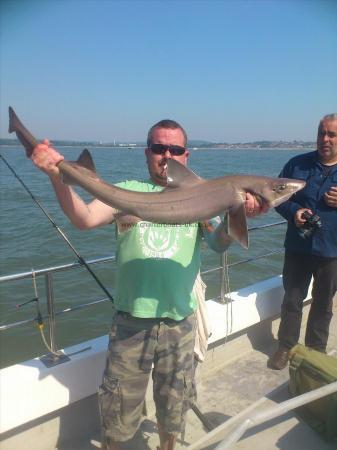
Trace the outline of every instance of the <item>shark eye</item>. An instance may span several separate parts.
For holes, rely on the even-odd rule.
[[[273,192],[274,191],[278,193],[286,189],[286,185],[284,184],[280,184],[273,188]]]

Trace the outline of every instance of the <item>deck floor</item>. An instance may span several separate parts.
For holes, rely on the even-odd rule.
[[[208,357],[207,370],[201,364],[197,374],[198,386],[198,399],[197,404],[203,414],[213,427],[217,427],[247,408],[256,409],[256,403],[261,398],[267,397],[267,401],[281,402],[289,398],[287,387],[289,376],[288,367],[280,371],[273,370],[268,367],[268,360],[277,347],[277,342],[274,337],[278,325],[276,320],[271,327],[262,330],[262,335],[254,339],[247,334],[225,344],[229,348],[223,354],[223,361],[221,361],[222,354],[215,349],[209,351]],[[297,450],[302,447],[311,450],[336,449],[336,444],[327,443],[316,433],[293,413],[289,413],[260,427],[247,433],[233,448],[243,450],[277,449],[288,450]],[[218,436],[210,440],[205,428],[193,411],[189,411],[184,439],[180,435],[175,449],[206,450],[214,449],[219,442]],[[139,430],[133,439],[121,445],[121,450],[158,450],[159,442],[156,424],[153,419],[145,418]],[[76,440],[57,447],[61,450],[92,450],[99,447],[99,433],[91,435],[91,439]],[[333,319],[331,324],[328,348],[328,353],[337,358],[337,302],[335,302]],[[304,326],[299,340],[303,342]],[[197,446],[192,443],[201,440]],[[247,336],[251,345],[247,346]],[[302,442],[298,441],[300,435]]]

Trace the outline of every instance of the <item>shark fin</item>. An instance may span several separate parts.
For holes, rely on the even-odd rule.
[[[240,245],[246,249],[248,249],[249,243],[248,231],[247,227],[245,207],[244,203],[241,203],[239,207],[234,211],[230,210],[228,214],[228,221],[229,235],[236,241],[240,243]]]
[[[201,182],[206,181],[197,175],[191,170],[184,165],[172,159],[168,159],[167,164],[167,187],[170,188],[186,187],[198,184]]]
[[[96,173],[96,169],[91,155],[88,149],[84,149],[81,153],[77,160],[78,161],[74,161],[68,162],[71,164],[72,168],[76,170],[81,172],[85,172],[87,176],[99,180],[99,179]],[[64,184],[72,185],[76,185],[77,183],[71,175],[71,170],[69,174],[62,171],[62,180]]]
[[[94,162],[92,158],[91,154],[88,149],[84,149],[78,158],[76,162],[78,165],[84,167],[89,170],[96,173],[96,170]]]

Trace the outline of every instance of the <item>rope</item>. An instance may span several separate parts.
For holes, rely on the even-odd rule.
[[[232,304],[233,302],[231,296],[229,276],[228,254],[226,250],[222,255],[222,259],[221,263],[222,267],[221,292],[221,301],[226,304],[226,328],[225,343],[227,342],[228,334],[232,331],[233,323],[233,311]],[[225,223],[226,228],[226,232],[228,235],[228,219]]]
[[[49,351],[49,352],[58,357],[63,353],[58,351],[57,352],[53,351],[47,341],[44,332],[44,324],[39,305],[39,300],[36,283],[36,278],[34,269],[32,269],[32,276],[33,284],[35,295],[37,311],[37,325],[40,331],[41,337],[44,344]]]

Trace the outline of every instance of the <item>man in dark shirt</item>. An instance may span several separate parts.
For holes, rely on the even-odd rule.
[[[301,324],[303,301],[307,295],[311,279],[313,276],[312,300],[305,335],[305,345],[322,352],[326,351],[330,323],[332,315],[333,298],[337,289],[337,114],[330,114],[323,117],[319,124],[317,139],[317,151],[299,155],[291,159],[285,166],[280,174],[281,177],[295,178],[306,180],[306,187],[276,209],[288,222],[288,226],[285,241],[285,256],[283,272],[283,282],[285,293],[281,311],[281,321],[278,334],[279,347],[270,360],[270,366],[275,369],[281,370],[287,365],[289,357],[289,350],[298,342]],[[320,218],[310,227],[310,220],[315,214]]]

